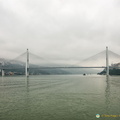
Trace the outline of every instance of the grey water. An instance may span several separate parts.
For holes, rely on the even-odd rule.
[[[23,76],[3,77],[0,77],[0,120],[93,120],[97,119],[110,120],[114,120],[118,119],[120,120],[120,116],[114,117],[111,115],[120,115],[120,76],[111,76],[107,78],[105,77],[107,76],[91,75],[86,76],[78,75],[42,75],[36,76],[38,75],[34,76],[31,76],[27,78]],[[96,114],[100,114],[100,118],[96,118]],[[105,115],[110,115],[106,117]]]

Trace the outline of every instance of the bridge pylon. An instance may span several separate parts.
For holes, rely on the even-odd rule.
[[[5,76],[5,72],[3,68],[1,71],[2,73],[2,77]]]
[[[27,53],[26,51],[27,55],[26,64],[25,71],[26,73],[26,77],[29,77],[29,52],[27,48]]]
[[[109,60],[108,51],[108,47],[106,47],[106,75],[109,76]]]
[[[3,66],[4,68],[4,60],[2,63],[2,67],[1,71],[2,77],[5,76],[5,72]]]

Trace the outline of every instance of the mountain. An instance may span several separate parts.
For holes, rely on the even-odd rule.
[[[113,67],[109,69],[109,75],[120,75],[120,70],[119,66],[120,68],[120,63],[117,63],[113,64],[109,67]],[[106,70],[105,69],[99,73],[97,74],[104,75],[106,74]],[[118,67],[118,68],[117,69],[117,67]]]
[[[39,74],[85,74],[83,73],[88,74],[94,74],[99,72],[98,70],[89,68],[88,69],[84,68],[42,68],[38,65],[30,64],[29,67],[30,65],[29,73],[34,75]],[[4,61],[4,69],[6,69],[5,72],[7,74],[11,73],[11,72],[18,75],[18,74],[21,75],[25,74],[25,62],[22,62],[18,60],[14,60],[10,61],[12,60],[8,60],[1,58],[0,57],[0,62],[3,63]],[[59,65],[55,64],[56,65],[50,64],[52,65],[48,64],[51,66],[61,66],[63,65]]]

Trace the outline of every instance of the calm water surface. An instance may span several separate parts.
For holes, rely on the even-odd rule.
[[[0,77],[0,120],[94,120],[99,118],[96,118],[96,114],[105,115],[120,115],[120,76],[111,76],[107,79],[106,76],[95,76],[91,75],[87,76],[75,75],[42,75],[40,76],[30,76],[28,79],[23,76],[11,77]],[[109,120],[120,120],[120,116],[114,117],[116,116],[108,117],[102,116],[102,117],[98,119]]]

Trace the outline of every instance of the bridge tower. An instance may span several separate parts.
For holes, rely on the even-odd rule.
[[[4,66],[4,61],[2,62],[2,66],[1,73],[2,71],[2,76],[5,76],[5,72],[3,68]]]
[[[106,47],[106,75],[109,76],[109,60],[108,51],[108,47]]]
[[[25,68],[26,72],[26,77],[29,77],[29,53],[28,48],[26,53],[27,53],[26,66],[26,70]]]
[[[3,68],[2,71],[2,76],[5,76],[5,73]]]

